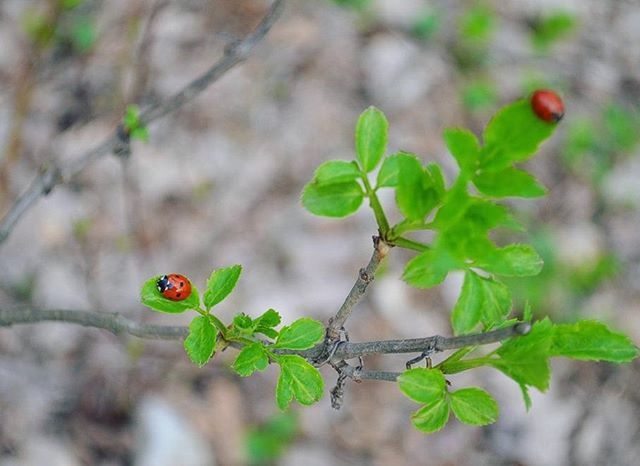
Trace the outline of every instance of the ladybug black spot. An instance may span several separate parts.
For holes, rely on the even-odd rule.
[[[184,285],[184,282],[181,281],[179,285],[181,287],[185,286]]]
[[[181,294],[179,291],[176,296],[179,298],[181,295]]]

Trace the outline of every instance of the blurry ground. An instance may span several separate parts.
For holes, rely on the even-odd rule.
[[[177,271],[202,284],[212,268],[240,262],[245,269],[238,289],[221,308],[225,318],[240,310],[255,315],[273,306],[288,320],[307,314],[325,321],[337,308],[370,255],[374,221],[365,209],[345,221],[315,218],[299,207],[299,193],[317,165],[328,158],[351,158],[353,125],[360,111],[372,103],[383,109],[390,120],[390,150],[406,149],[443,164],[450,176],[456,168],[439,138],[444,127],[458,125],[479,131],[496,107],[525,94],[539,82],[562,91],[569,111],[558,132],[531,165],[550,190],[549,198],[517,204],[548,264],[542,278],[514,284],[521,298],[531,300],[540,314],[551,313],[556,320],[596,316],[640,341],[640,166],[637,112],[640,96],[640,4],[634,1],[568,0],[486,2],[487,10],[473,10],[474,1],[375,0],[365,12],[342,8],[329,0],[291,1],[284,16],[250,60],[232,71],[193,103],[152,126],[149,144],[135,143],[130,161],[106,157],[35,206],[0,248],[0,309],[15,306],[115,311],[146,322],[187,323],[188,316],[155,315],[138,304],[139,284],[154,274]],[[234,355],[226,354],[204,369],[192,367],[178,342],[145,342],[62,324],[43,324],[0,330],[0,465],[233,465],[247,462],[245,432],[277,413],[273,398],[275,371],[240,380],[225,367]],[[299,430],[278,464],[593,465],[632,465],[640,458],[639,363],[623,367],[557,361],[550,393],[534,397],[531,413],[525,413],[517,386],[499,374],[483,370],[453,379],[454,384],[476,383],[494,392],[503,413],[497,424],[480,430],[451,422],[441,433],[426,437],[411,429],[409,415],[415,407],[390,383],[349,384],[344,409],[332,412],[327,396],[317,406],[298,411]],[[132,94],[136,44],[152,1],[87,1],[64,18],[72,35],[40,49],[33,45],[33,21],[47,1],[3,0],[0,6],[0,151],[2,211],[28,184],[44,161],[77,157],[111,131]],[[215,61],[228,41],[247,32],[259,19],[266,5],[259,1],[190,0],[169,2],[157,14],[144,55],[150,66],[141,102],[167,97]],[[454,276],[439,288],[419,293],[399,281],[402,263],[409,255],[394,250],[384,275],[380,275],[349,325],[352,340],[449,334],[448,317],[461,283]],[[559,9],[576,23],[570,34],[546,48],[532,46],[532,26]],[[399,368],[403,360],[367,360],[367,367]],[[335,377],[327,371],[327,386]]]

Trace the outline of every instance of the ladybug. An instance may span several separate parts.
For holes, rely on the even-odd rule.
[[[531,105],[534,112],[541,120],[548,122],[557,122],[561,120],[564,114],[564,103],[557,93],[551,90],[541,89],[534,92],[531,97]]]
[[[180,274],[170,274],[161,276],[156,283],[158,291],[166,298],[173,301],[181,301],[189,297],[191,293],[191,284],[188,278]]]

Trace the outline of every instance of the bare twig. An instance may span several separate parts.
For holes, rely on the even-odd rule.
[[[154,104],[143,110],[140,119],[142,124],[148,124],[180,108],[220,78],[235,65],[247,59],[254,48],[264,38],[283,11],[285,0],[275,0],[262,20],[254,30],[245,38],[226,49],[224,56],[203,74],[180,91],[162,103]],[[97,159],[112,152],[122,145],[121,135],[116,130],[95,148],[87,152],[76,159],[59,166],[53,165],[43,171],[23,194],[15,202],[0,222],[0,244],[6,239],[22,216],[26,212],[37,202],[40,197],[49,193],[56,185],[66,182],[81,171],[88,165]]]
[[[31,324],[48,321],[73,323],[87,327],[93,327],[107,330],[115,334],[129,334],[140,338],[177,340],[184,338],[188,333],[188,327],[152,325],[141,324],[115,313],[96,313],[72,310],[28,310],[12,310],[0,311],[0,327],[8,327],[19,324]],[[331,360],[338,362],[374,354],[395,354],[425,352],[437,352],[497,342],[516,336],[523,335],[529,332],[531,326],[527,323],[520,323],[490,332],[449,338],[440,336],[412,339],[371,341],[358,343],[350,342],[338,342]],[[326,351],[326,344],[322,343],[311,349],[302,351],[290,350],[275,350],[279,354],[297,354],[313,361]]]
[[[373,280],[377,269],[383,258],[387,255],[390,248],[379,236],[373,236],[374,247],[374,251],[370,260],[366,268],[360,269],[357,279],[345,300],[335,316],[330,320],[327,329],[327,335],[328,339],[334,341],[339,338],[340,332],[351,313],[354,307],[360,300],[366,291],[368,286]]]
[[[147,325],[136,322],[116,313],[100,313],[72,310],[35,310],[28,309],[22,310],[0,311],[0,327],[8,327],[19,324],[30,324],[40,322],[57,322],[72,323],[87,327],[92,327],[106,330],[117,335],[128,334],[141,338],[174,340],[186,337],[189,331],[187,327],[177,326]]]

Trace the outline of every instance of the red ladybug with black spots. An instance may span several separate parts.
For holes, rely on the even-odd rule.
[[[173,273],[175,274],[170,274],[161,276],[156,283],[158,291],[166,298],[173,301],[181,301],[189,297],[191,293],[191,284],[188,278],[183,275]]]
[[[534,92],[531,97],[531,105],[534,112],[538,117],[544,121],[552,123],[556,123],[560,121],[564,115],[564,103],[557,93],[551,90],[541,89]]]

